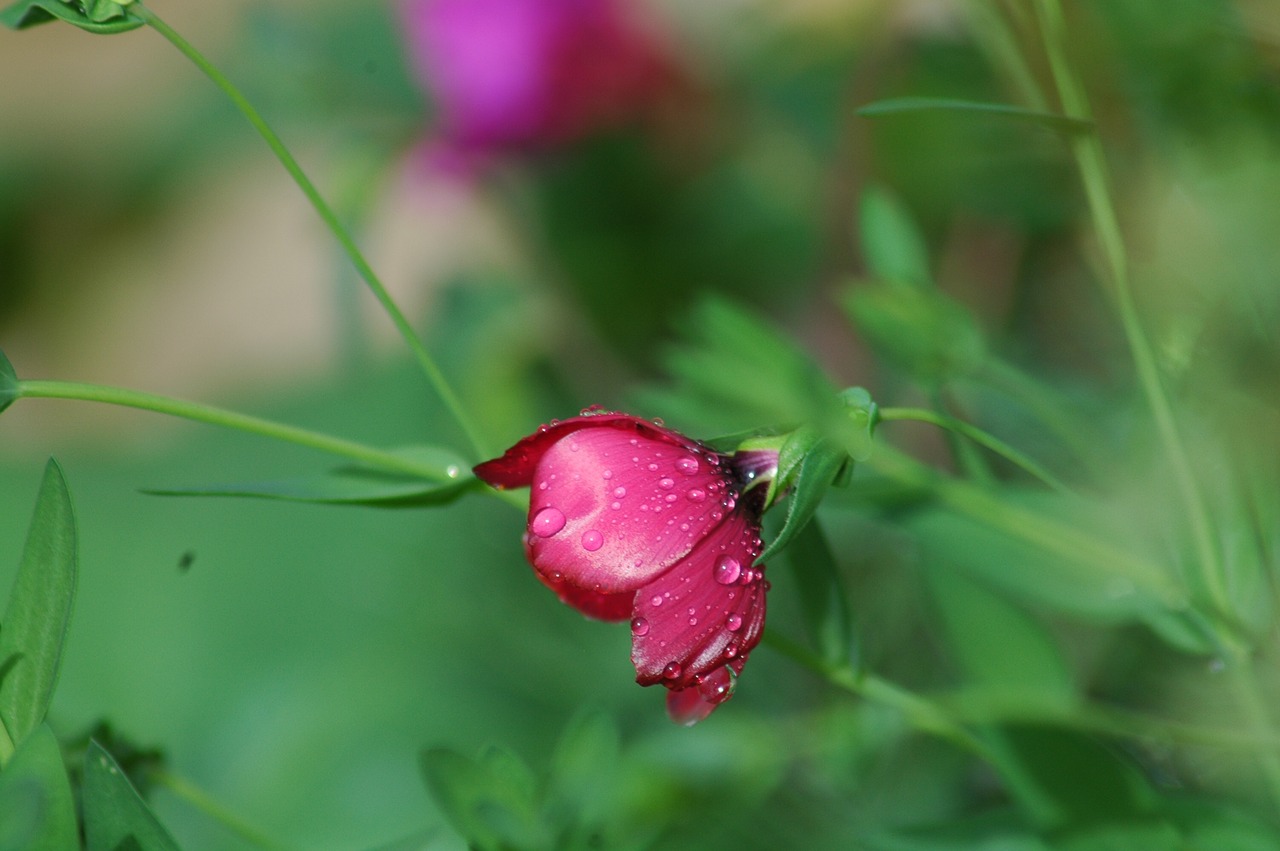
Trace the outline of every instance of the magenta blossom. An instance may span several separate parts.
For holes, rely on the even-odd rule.
[[[583,415],[544,426],[509,449],[502,457],[476,466],[475,475],[496,488],[531,487],[525,551],[539,578],[565,602],[590,617],[613,621],[630,620],[633,662],[639,684],[668,687],[668,712],[678,722],[694,724],[731,696],[736,678],[762,633],[768,584],[753,561],[761,551],[760,520],[764,488],[746,489],[732,458],[654,423],[630,415],[588,410]]]
[[[482,157],[497,151],[534,148],[562,143],[629,119],[661,93],[672,77],[672,65],[657,41],[637,23],[622,0],[402,0],[401,6],[412,67],[436,103],[445,146],[462,156]]]

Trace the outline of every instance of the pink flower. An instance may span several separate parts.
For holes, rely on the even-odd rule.
[[[586,411],[580,416],[546,426],[512,446],[502,457],[476,466],[475,475],[496,488],[532,487],[525,553],[540,579],[565,602],[590,617],[612,621],[631,620],[633,662],[640,685],[664,685],[668,690],[668,711],[675,721],[695,724],[732,695],[735,680],[762,634],[768,585],[754,559],[759,554],[762,487],[744,491],[732,458],[652,422],[628,414]]]
[[[619,0],[402,0],[402,13],[412,66],[436,103],[445,140],[461,150],[459,156],[483,156],[497,151],[560,144],[631,118],[657,95],[672,78],[671,65],[656,40],[641,28]]]

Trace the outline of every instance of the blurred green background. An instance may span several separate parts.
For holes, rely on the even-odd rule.
[[[542,773],[572,719],[595,710],[622,736],[601,843],[610,848],[1273,848],[1276,809],[1255,752],[1276,753],[1276,728],[1251,741],[1221,654],[1181,616],[1133,602],[1123,574],[1094,586],[913,493],[881,468],[862,469],[820,514],[850,592],[861,666],[909,689],[953,697],[1012,751],[1040,753],[1066,816],[1038,833],[1028,804],[989,768],[887,704],[846,695],[765,645],[756,651],[732,701],[691,731],[668,723],[659,693],[633,685],[626,630],[588,622],[543,591],[521,557],[521,515],[499,502],[472,498],[442,510],[343,508],[143,495],[140,488],[284,477],[328,464],[310,452],[150,415],[58,401],[22,400],[0,417],[0,588],[11,581],[45,457],[56,455],[68,475],[81,532],[81,585],[52,723],[68,739],[101,719],[246,821],[295,848],[462,847],[420,778],[419,751],[441,745],[469,755],[496,742]],[[495,448],[591,403],[627,408],[711,438],[720,424],[667,385],[664,359],[707,294],[748,306],[806,349],[839,386],[864,385],[881,404],[941,405],[1037,457],[1090,498],[1047,514],[1106,534],[1182,574],[1186,547],[1119,326],[1101,274],[1068,141],[1040,124],[945,112],[860,118],[859,106],[897,96],[948,97],[1056,110],[1030,5],[1011,1],[651,3],[687,84],[663,123],[596,133],[551,152],[513,153],[474,179],[431,171],[420,147],[432,137],[432,105],[409,69],[394,7],[328,1],[157,5],[157,9],[247,91],[349,223]],[[21,377],[100,382],[196,399],[384,446],[465,443],[293,185],[224,97],[151,31],[102,38],[52,24],[0,37],[0,342]],[[1265,0],[1096,0],[1067,4],[1070,44],[1109,159],[1139,307],[1200,473],[1222,515],[1222,550],[1250,567],[1232,574],[1233,628],[1246,637],[1263,706],[1274,707],[1277,432],[1280,307],[1280,7]],[[909,334],[855,295],[880,285],[859,204],[873,186],[915,219],[944,307],[923,368]],[[189,849],[254,847],[166,788],[150,794],[161,819]],[[770,626],[785,636],[806,634],[795,578],[782,558],[771,571]],[[887,436],[929,465],[972,473],[935,433],[904,424]],[[1130,721],[1101,735],[1083,707],[1095,699]],[[1040,398],[1069,413],[1066,437],[1036,419]],[[1006,686],[1036,724],[988,707]],[[1014,488],[1009,504],[1037,506],[1035,496]],[[1186,726],[1144,727],[1156,715]],[[995,464],[993,483],[1017,479]]]

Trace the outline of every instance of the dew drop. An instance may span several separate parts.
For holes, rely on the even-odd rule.
[[[741,616],[735,613],[736,614],[730,614],[726,620],[725,626],[729,631],[734,632],[740,630],[743,624],[743,620]]]
[[[650,604],[655,607],[660,606],[663,601],[663,596],[655,594],[650,600]]]
[[[692,475],[697,473],[699,468],[699,464],[696,458],[692,456],[685,456],[680,458],[675,462],[675,466],[678,471],[686,475]]]
[[[665,490],[671,489],[675,483],[673,478],[665,477],[658,481],[658,486]]]
[[[735,558],[726,555],[721,557],[716,564],[714,571],[715,580],[722,585],[730,585],[736,583],[742,574],[742,570],[740,562]]]
[[[739,652],[739,646],[735,643],[731,643],[725,647],[724,656],[731,659],[737,656]]]
[[[631,631],[634,636],[644,636],[649,632],[650,626],[647,620],[642,617],[636,617],[631,620]]]
[[[592,529],[583,534],[581,540],[582,547],[589,552],[593,552],[599,550],[603,543],[603,536],[598,530]]]
[[[458,465],[449,465],[445,471],[448,478],[455,479],[460,475],[461,470]]]
[[[656,471],[659,469],[659,465],[655,462],[652,462],[647,465],[647,469],[650,471]]]
[[[612,510],[619,510],[621,507],[621,502],[615,501],[610,506]]]
[[[610,470],[606,470],[602,472],[602,477],[606,480],[612,479],[614,473]]]
[[[679,678],[682,672],[681,666],[676,662],[673,661],[667,664],[663,671],[664,678],[673,680]]]
[[[579,444],[576,442],[572,442],[568,445],[571,452],[575,452],[579,451]]]
[[[676,502],[679,498],[677,494],[673,493],[665,495],[665,501],[669,503]]]
[[[566,525],[566,517],[561,511],[553,507],[546,507],[537,512],[530,524],[530,530],[539,537],[545,538],[555,535]]]
[[[613,489],[613,495],[616,499],[620,499],[626,496],[627,492],[625,487],[620,486]]]
[[[692,488],[686,493],[689,500],[696,503],[705,501],[707,495],[705,490],[698,488]]]
[[[689,617],[689,626],[696,626],[698,623],[698,619],[695,617]]]

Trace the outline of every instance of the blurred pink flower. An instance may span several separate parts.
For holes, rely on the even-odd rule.
[[[567,603],[590,617],[616,621],[630,619],[633,661],[640,685],[665,685],[669,713],[677,722],[694,724],[731,696],[735,680],[763,631],[767,585],[762,567],[751,564],[760,551],[761,488],[744,493],[732,458],[652,422],[625,414],[585,411],[581,416],[543,426],[499,457],[475,467],[476,475],[496,488],[531,487],[531,498],[524,550],[540,579]]]
[[[413,69],[437,105],[440,129],[446,143],[474,156],[560,144],[632,119],[659,95],[673,75],[663,47],[634,19],[621,0],[402,0],[402,15]]]

